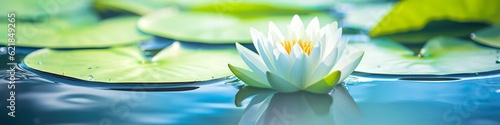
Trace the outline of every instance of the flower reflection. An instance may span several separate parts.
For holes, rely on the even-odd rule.
[[[242,101],[251,96],[254,96],[249,103],[245,110],[239,123],[241,125],[341,125],[345,124],[344,117],[360,117],[361,114],[356,104],[345,88],[344,86],[337,86],[333,95],[323,94],[316,94],[303,91],[292,93],[277,93],[271,89],[267,89],[245,86],[236,94],[235,103],[238,107],[242,106]]]

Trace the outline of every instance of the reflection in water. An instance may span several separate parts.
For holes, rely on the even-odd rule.
[[[307,92],[283,93],[276,93],[272,90],[246,86],[240,89],[240,91],[236,94],[235,103],[237,107],[241,106],[241,102],[245,99],[251,96],[255,96],[250,102],[246,108],[242,117],[239,123],[241,125],[345,125],[344,117],[360,117],[361,114],[356,104],[343,85],[338,85],[335,89],[334,95],[322,94],[316,94]]]

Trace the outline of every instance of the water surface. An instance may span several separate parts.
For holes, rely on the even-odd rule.
[[[346,91],[342,92],[344,86],[340,86],[330,95],[320,95],[301,92],[289,94],[275,93],[269,90],[260,90],[242,89],[240,82],[234,82],[235,78],[225,78],[201,83],[167,86],[163,85],[114,86],[108,87],[98,84],[59,77],[25,69],[20,65],[16,72],[16,87],[15,118],[9,117],[8,101],[1,101],[0,107],[2,125],[163,125],[167,124],[176,125],[200,125],[274,124],[279,125],[283,124],[314,125],[318,124],[333,125],[438,125],[500,125],[500,72],[495,72],[445,76],[395,76],[373,75],[356,73],[346,80]],[[7,87],[9,75],[6,71],[9,67],[3,60],[7,58],[6,53],[1,54],[2,61],[0,76],[0,98],[8,100],[10,91]],[[18,50],[17,60],[21,60],[26,54],[36,49],[22,48]]]

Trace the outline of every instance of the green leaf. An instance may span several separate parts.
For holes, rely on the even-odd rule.
[[[224,44],[237,42],[244,43],[252,43],[249,28],[253,27],[265,32],[267,32],[267,28],[269,21],[275,22],[278,26],[280,28],[284,30],[289,23],[293,16],[293,14],[274,15],[262,16],[253,16],[239,17],[220,13],[198,12],[178,12],[167,9],[163,9],[147,15],[143,17],[139,20],[139,29],[147,33],[164,37],[183,41],[207,43],[220,44]],[[318,14],[300,15],[304,23],[308,23],[315,16],[319,17],[321,25],[333,22],[335,19],[324,13],[316,13]]]
[[[12,12],[16,14],[16,19],[21,20],[37,20],[41,18],[51,17],[58,16],[68,16],[77,13],[85,11],[91,11],[92,5],[93,0],[52,0],[48,1],[42,0],[2,0],[2,4],[0,4],[0,13],[4,14],[6,15],[0,17],[1,21],[0,22],[4,22],[7,18],[6,14]]]
[[[495,63],[495,62],[500,54],[498,49],[494,49],[477,45],[472,41],[465,40],[449,37],[436,37],[427,42],[421,50],[419,54],[415,54],[414,52],[400,44],[386,39],[378,39],[367,42],[356,42],[350,43],[350,46],[359,48],[365,51],[365,55],[355,71],[368,73],[379,74],[406,75],[424,75],[440,75],[453,74],[472,73],[493,71],[500,69],[500,65]]]
[[[245,69],[243,68],[237,67],[230,64],[228,64],[229,69],[235,74],[238,78],[239,79],[245,83],[250,86],[253,86],[263,88],[271,88],[271,87],[267,81],[267,79],[259,76],[253,72]]]
[[[330,92],[334,87],[338,83],[341,76],[341,72],[338,70],[331,73],[321,80],[318,81],[304,89],[307,91],[313,93],[322,94]]]
[[[476,31],[483,28],[488,26],[489,25],[478,23],[462,23],[447,21],[435,21],[428,23],[424,28],[418,31],[411,31],[379,36],[380,38],[385,37],[386,37],[392,40],[402,43],[424,43],[429,40],[435,37],[440,36],[447,36],[464,38],[469,37],[471,32]]]
[[[131,12],[137,14],[141,15],[145,15],[154,11],[158,9],[166,7],[172,4],[166,1],[152,0],[140,0],[142,1],[136,0],[96,0],[95,3],[96,9],[99,10],[103,11],[111,9],[123,10]]]
[[[498,26],[489,27],[489,28],[482,29],[471,34],[471,38],[475,41],[480,43],[486,45],[498,48],[500,48],[500,25],[496,25]]]
[[[95,20],[91,18],[88,22],[82,21],[84,23],[73,23],[75,22],[62,19],[53,21],[49,20],[50,22],[42,24],[26,23],[17,23],[16,28],[16,46],[35,47],[64,48],[96,48],[127,44],[139,42],[150,38],[151,36],[140,33],[136,28],[136,23],[139,18],[140,17],[133,16],[129,17],[120,17],[108,19],[98,23],[92,22]],[[8,39],[7,30],[1,30],[1,39]],[[7,41],[1,41],[0,44],[7,44]],[[7,23],[2,23],[2,26],[6,27]],[[84,20],[88,18],[81,18]],[[82,25],[84,26],[77,26]]]
[[[352,28],[360,30],[364,30],[368,31],[374,27],[391,9],[394,5],[394,3],[392,2],[382,2],[378,3],[374,3],[356,4],[345,4],[345,17],[343,20],[344,28],[342,29],[348,28]]]
[[[218,13],[235,14],[253,14],[257,13],[261,14],[274,13],[304,13],[318,11],[322,11],[330,8],[334,3],[334,1],[328,0],[315,0],[301,1],[279,0],[254,0],[236,1],[218,0],[212,1],[214,0],[210,0],[210,3],[194,5],[190,6],[190,10],[197,11],[214,12]]]
[[[376,36],[395,33],[422,29],[426,24],[432,21],[449,20],[459,22],[479,22],[492,24],[496,24],[500,23],[500,1],[480,0],[408,0],[404,0],[396,4],[393,8],[370,32],[370,36]]]
[[[229,47],[213,48],[195,48],[175,42],[161,51],[149,60],[145,58],[139,48],[135,46],[120,47],[116,47],[105,49],[60,50],[44,49],[38,50],[27,55],[23,62],[29,67],[41,71],[83,80],[108,83],[168,83],[191,82],[204,81],[228,76],[233,74],[227,67],[228,63],[240,65],[244,64],[235,48]]]
[[[198,0],[195,2],[183,0],[144,0],[140,1],[136,0],[98,0],[94,3],[99,10],[114,9],[123,10],[142,15],[144,15],[160,9],[162,8],[176,6],[182,8],[183,10],[196,11],[201,11],[221,13],[230,13],[234,14],[264,12],[288,12],[292,11],[297,12],[304,12],[317,11],[324,10],[329,8],[333,5],[334,1],[328,0],[316,0],[300,1],[278,0],[243,0],[245,1],[237,0],[233,1],[229,0]]]

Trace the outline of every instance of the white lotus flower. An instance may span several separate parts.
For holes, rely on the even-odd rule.
[[[295,15],[288,27],[287,36],[285,37],[273,22],[270,21],[267,36],[251,27],[250,29],[253,43],[259,55],[237,43],[236,45],[241,57],[251,70],[251,71],[229,64],[229,67],[234,74],[247,85],[256,87],[267,88],[272,88],[280,92],[295,92],[301,90],[317,93],[329,93],[336,84],[343,81],[358,65],[364,53],[362,50],[345,55],[344,52],[347,42],[341,40],[342,29],[337,27],[337,21],[320,28],[318,18],[314,17],[305,29],[299,16]]]

